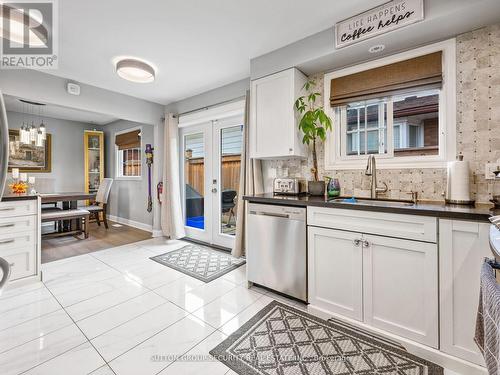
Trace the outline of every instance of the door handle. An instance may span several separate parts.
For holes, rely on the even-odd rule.
[[[289,216],[288,214],[284,214],[274,213],[264,212],[260,211],[260,212],[255,211],[251,211],[248,213],[255,215],[265,216],[281,218],[289,218]]]

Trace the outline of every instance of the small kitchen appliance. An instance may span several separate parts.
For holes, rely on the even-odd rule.
[[[273,193],[277,195],[298,195],[302,194],[306,192],[306,183],[304,179],[296,178],[291,178],[288,177],[284,178],[275,178],[273,184]]]

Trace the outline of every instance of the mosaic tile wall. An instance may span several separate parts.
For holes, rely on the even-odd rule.
[[[473,198],[478,202],[486,203],[494,195],[500,195],[500,181],[486,180],[484,172],[486,162],[496,162],[500,157],[500,23],[460,35],[457,39],[457,153],[464,155],[464,159],[470,161]],[[378,180],[386,183],[389,188],[386,197],[398,199],[408,199],[410,190],[419,192],[420,199],[431,200],[442,200],[446,182],[446,169],[411,169],[389,170],[378,170]],[[364,175],[364,170],[324,170],[324,148],[321,144],[318,150],[320,176],[331,176],[339,179],[343,195],[370,196],[370,178]],[[306,160],[291,159],[285,160],[268,160],[263,162],[264,176],[267,191],[271,191],[273,177],[287,174],[292,177],[300,177],[311,178],[310,170],[312,163],[311,156]],[[317,81],[322,93],[323,81],[323,72],[312,77]]]

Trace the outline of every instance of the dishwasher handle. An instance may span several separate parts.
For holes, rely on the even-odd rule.
[[[283,218],[287,219],[291,217],[290,216],[289,214],[284,214],[276,213],[261,211],[250,211],[249,213],[253,215],[264,216],[275,217],[279,218]]]

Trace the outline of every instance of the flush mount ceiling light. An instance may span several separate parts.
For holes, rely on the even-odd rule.
[[[152,66],[145,62],[135,59],[129,58],[118,60],[115,64],[116,73],[122,78],[130,81],[140,83],[144,83],[153,82],[155,78],[155,70]]]
[[[377,45],[375,45],[371,47],[370,47],[368,51],[371,53],[377,53],[381,52],[385,49],[385,45],[381,44]]]
[[[31,47],[43,47],[47,45],[48,37],[49,34],[46,26],[43,22],[43,17],[39,10],[35,9],[31,9],[29,13],[25,13],[25,9],[17,8],[13,5],[0,4],[0,11],[1,18],[0,29],[0,37],[21,45],[28,45]],[[25,41],[25,36],[28,38]],[[25,31],[28,33],[25,35]]]

